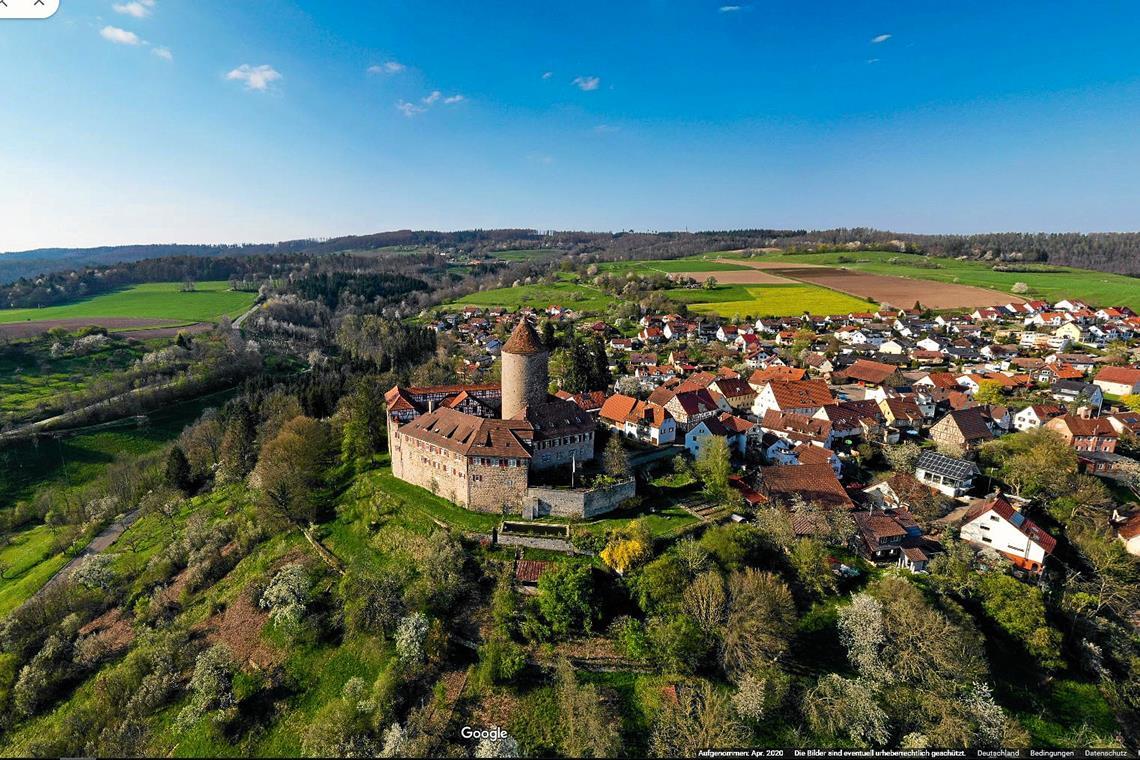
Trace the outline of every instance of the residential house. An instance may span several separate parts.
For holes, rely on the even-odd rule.
[[[976,407],[952,410],[930,427],[930,436],[938,445],[954,447],[964,452],[974,451],[984,443],[995,438],[990,429],[981,410]]]
[[[746,448],[746,435],[733,428],[728,427],[717,417],[709,417],[700,420],[690,427],[684,434],[685,446],[689,453],[695,458],[699,457],[711,438],[718,437],[725,439],[730,451],[743,454]]]
[[[915,464],[915,479],[951,497],[958,497],[967,493],[973,488],[974,480],[981,472],[976,464],[970,461],[951,457],[932,451],[924,451]]]
[[[1048,555],[1052,553],[1056,545],[1056,540],[1024,515],[999,493],[993,499],[981,500],[967,511],[960,529],[960,537],[978,547],[992,549],[1010,560],[1020,568],[1033,572],[1040,572]]]
[[[752,408],[752,414],[761,418],[770,409],[793,412],[812,416],[823,406],[836,403],[827,384],[821,380],[787,381],[773,380],[766,383],[758,392]]]
[[[1012,419],[1014,429],[1019,432],[1037,428],[1054,418],[1064,414],[1064,408],[1056,404],[1035,404],[1025,408],[1014,414]]]
[[[1054,418],[1045,423],[1043,427],[1059,434],[1078,452],[1099,452],[1110,453],[1114,452],[1119,438],[1117,431],[1107,418],[1090,417],[1068,414]]]
[[[677,429],[676,420],[661,406],[644,402],[632,397],[620,394],[616,394],[606,399],[598,415],[598,421],[624,436],[657,446],[669,444],[675,440]]]
[[[846,369],[836,372],[836,380],[840,382],[852,382],[867,386],[880,386],[897,384],[900,380],[897,367],[889,364],[862,359],[858,359]]]
[[[1105,394],[1109,394],[1119,397],[1140,393],[1140,369],[1132,367],[1106,366],[1099,370],[1093,381]]]
[[[925,418],[923,413],[913,396],[893,396],[884,398],[877,403],[888,425],[901,430],[919,431],[921,428]]]
[[[723,396],[732,409],[746,411],[750,409],[755,400],[757,393],[750,383],[740,378],[720,377],[710,383],[710,388]]]
[[[1062,380],[1053,384],[1050,389],[1050,395],[1052,399],[1066,405],[1070,408],[1077,408],[1081,406],[1088,406],[1099,412],[1103,404],[1103,390],[1097,385],[1077,380]]]
[[[778,500],[787,503],[799,500],[826,508],[850,509],[854,507],[854,503],[841,484],[829,464],[804,464],[800,465],[761,467],[760,490],[770,500]]]

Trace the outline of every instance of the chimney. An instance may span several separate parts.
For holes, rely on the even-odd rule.
[[[436,403],[434,399],[430,399],[428,403],[428,413],[432,413],[433,412],[435,407],[435,403]]]

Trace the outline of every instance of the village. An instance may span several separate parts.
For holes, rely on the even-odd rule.
[[[547,337],[566,329],[603,350],[613,380],[610,386],[567,388],[553,372],[550,387],[558,398],[572,403],[648,462],[680,453],[697,462],[718,438],[731,457],[734,508],[724,518],[742,522],[762,506],[787,508],[797,537],[820,537],[834,530],[833,511],[850,516],[850,548],[869,562],[923,572],[941,550],[946,533],[1009,560],[1018,574],[1030,576],[1043,572],[1057,539],[1031,519],[1034,503],[978,456],[987,445],[1010,435],[1049,430],[1073,450],[1079,471],[1102,479],[1116,499],[1109,524],[1129,553],[1140,556],[1140,515],[1137,511],[1140,371],[1136,363],[1140,318],[1127,306],[1095,309],[1078,300],[1028,300],[958,314],[883,307],[874,312],[730,322],[722,319],[648,313],[637,320],[608,321],[553,305],[543,310],[468,307],[438,314],[429,325],[462,358],[463,376],[484,384],[475,389],[496,389],[494,372],[510,332],[522,322],[541,326]],[[461,391],[458,385],[433,394],[443,405]],[[425,399],[434,389],[410,389]]]

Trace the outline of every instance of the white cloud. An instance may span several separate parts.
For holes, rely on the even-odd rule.
[[[466,100],[465,96],[459,94],[446,97],[443,101],[446,104],[456,104],[462,102]]]
[[[878,58],[871,58],[866,61],[868,65],[869,64],[875,64],[879,62],[881,60]]]
[[[154,47],[151,52],[156,56],[164,60],[169,61],[173,61],[173,54],[167,47]]]
[[[600,78],[596,76],[577,76],[571,82],[583,91],[592,91],[598,89],[600,82]]]
[[[267,91],[272,83],[282,79],[282,75],[272,67],[267,65],[252,66],[248,64],[243,64],[227,73],[226,78],[228,80],[243,82],[248,90]]]
[[[890,34],[881,34],[871,39],[871,44],[880,44],[890,39],[893,36]]]
[[[551,71],[547,71],[543,73],[541,78],[544,80],[548,80],[552,78],[553,76],[553,72]]]
[[[392,60],[376,65],[369,66],[365,71],[369,74],[375,75],[384,74],[394,74],[402,72],[406,70],[406,66],[400,62]]]
[[[431,105],[437,101],[442,97],[442,93],[437,90],[433,91],[422,99],[422,102],[427,105]]]
[[[100,34],[103,38],[116,44],[122,44],[135,46],[141,44],[141,40],[135,33],[116,27],[108,25],[101,29]]]
[[[132,0],[128,2],[113,4],[112,9],[118,13],[131,16],[135,18],[143,18],[151,14],[155,4],[155,0]]]
[[[401,100],[396,103],[396,109],[403,113],[406,117],[411,118],[428,110],[424,107],[408,101]]]
[[[593,130],[596,134],[606,134],[620,131],[621,128],[617,126],[604,123],[594,127]]]
[[[741,10],[741,6],[737,5],[724,5],[719,7],[719,12],[724,13],[729,13],[736,12]]]

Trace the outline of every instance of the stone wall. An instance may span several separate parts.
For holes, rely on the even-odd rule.
[[[590,489],[565,489],[534,487],[527,489],[527,497],[524,503],[524,516],[534,518],[549,515],[563,517],[589,519],[612,511],[623,502],[636,495],[636,483],[633,479],[610,486]]]

